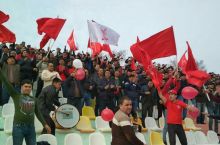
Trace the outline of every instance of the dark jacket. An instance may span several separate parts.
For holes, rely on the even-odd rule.
[[[20,80],[23,81],[25,79],[33,80],[34,76],[33,78],[33,69],[34,67],[31,60],[27,58],[28,59],[23,59],[22,57],[21,61],[20,59],[18,63],[20,66]]]
[[[50,85],[48,86],[43,89],[38,97],[38,104],[39,104],[38,106],[40,111],[43,115],[44,116],[49,116],[49,115],[51,111],[55,111],[55,109],[54,105],[59,106],[60,104],[58,100],[58,95],[59,91],[57,91],[55,87],[52,85]]]
[[[137,99],[139,95],[138,91],[140,90],[140,87],[136,84],[129,81],[125,83],[124,86],[124,91],[125,95],[132,99],[133,100]]]
[[[104,99],[111,98],[109,97],[113,96],[113,94],[115,90],[115,83],[113,79],[106,80],[108,79],[105,78],[103,78],[99,80],[98,83],[98,93],[101,98]],[[109,85],[114,85],[114,88],[112,88],[108,87],[110,88],[106,90],[105,88],[107,85],[111,86]]]
[[[80,81],[75,79],[74,77],[70,76],[64,81],[63,86],[64,86],[66,91],[64,92],[62,93],[64,93],[64,97],[69,98],[67,99],[72,99],[76,97],[81,98],[83,97],[85,91],[84,86],[84,80]],[[79,90],[79,95],[76,94],[76,90],[75,89],[77,86]]]
[[[143,85],[141,88],[141,94],[142,98],[141,99],[142,105],[151,106],[156,105],[157,100],[156,99],[155,93],[156,89],[153,87],[149,89],[147,85]],[[150,92],[150,94],[145,94],[145,92]]]

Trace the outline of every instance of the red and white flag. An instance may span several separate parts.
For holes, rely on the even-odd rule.
[[[106,44],[118,46],[118,41],[120,36],[117,32],[110,28],[106,26],[99,24],[92,20],[93,21],[89,20],[87,21],[88,25],[88,28],[90,40],[92,42],[98,42],[102,44]]]
[[[68,45],[69,45],[71,51],[72,50],[74,51],[78,50],[78,49],[75,43],[74,36],[74,32],[73,30],[70,36],[67,41]]]

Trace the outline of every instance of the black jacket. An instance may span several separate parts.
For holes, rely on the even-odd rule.
[[[43,89],[38,97],[38,106],[40,111],[43,115],[44,116],[49,116],[49,115],[51,111],[55,111],[55,109],[54,105],[59,106],[60,104],[58,100],[58,92],[54,86],[52,85],[50,85],[48,86]]]

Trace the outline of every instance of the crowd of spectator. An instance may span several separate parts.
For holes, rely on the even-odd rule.
[[[131,65],[132,61],[131,57],[125,58],[115,55],[110,60],[99,56],[93,57],[88,53],[81,53],[75,54],[74,51],[68,51],[64,49],[63,53],[59,47],[54,51],[49,51],[42,49],[35,49],[23,42],[20,44],[10,44],[8,47],[5,43],[0,45],[0,64],[4,74],[17,91],[20,91],[20,84],[24,79],[28,79],[37,84],[36,92],[32,93],[37,97],[38,97],[43,88],[51,84],[54,78],[58,78],[62,80],[61,97],[67,98],[68,103],[74,105],[80,113],[84,105],[88,106],[92,106],[92,100],[95,100],[95,114],[99,115],[102,110],[107,107],[115,111],[118,105],[119,98],[125,95],[129,97],[132,101],[132,114],[135,118],[137,115],[137,111],[141,110],[141,116],[142,120],[147,116],[152,116],[156,119],[162,116],[163,106],[160,102],[158,92],[149,76],[147,76],[142,66],[137,63],[136,70]],[[190,102],[199,108],[200,114],[197,119],[197,123],[203,124],[205,119],[205,105],[209,115],[220,115],[220,94],[216,91],[220,89],[220,75],[210,72],[211,78],[205,85],[207,89],[194,87],[199,90],[199,94]],[[193,85],[188,84],[186,77],[179,69],[177,75],[175,73],[177,69],[170,65],[164,64],[154,64],[159,71],[163,74],[163,80],[161,88],[163,88],[167,81],[175,75],[175,79],[179,81],[180,87],[178,91],[178,98],[187,103],[189,102],[181,96],[181,91],[184,87]],[[74,59],[79,59],[82,61],[86,75],[84,80],[79,81],[74,78],[74,71],[75,69],[72,64]],[[7,92],[3,84],[0,86],[0,106],[2,106],[8,102],[10,97]],[[119,62],[125,60],[125,66],[121,66]],[[210,129],[212,129],[212,121],[210,118],[209,125]],[[207,93],[211,99],[210,102],[207,98]],[[186,117],[187,114],[185,110],[183,117]],[[168,89],[172,89],[173,85],[172,83]]]

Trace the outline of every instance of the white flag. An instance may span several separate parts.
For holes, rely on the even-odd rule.
[[[88,21],[88,26],[90,41],[93,42],[98,42],[104,44],[108,44],[117,46],[118,44],[118,42],[120,35],[116,32],[110,28],[107,27],[103,25],[99,24],[94,21],[92,21],[88,20],[87,23]]]

